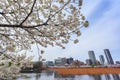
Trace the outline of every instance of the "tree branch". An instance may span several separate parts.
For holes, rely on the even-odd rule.
[[[9,25],[11,24],[0,24],[0,27],[9,27],[14,28],[12,27],[17,28],[32,28],[45,25],[48,25],[44,23],[42,24],[30,26],[29,25],[27,26],[14,24]]]
[[[13,12],[7,12],[9,13],[1,12],[0,13],[1,15],[8,14],[13,14]]]
[[[68,2],[67,2],[56,12],[51,16],[49,16],[46,22],[47,24],[49,20],[62,10],[63,10],[66,5],[70,3],[69,2],[72,0],[68,0]]]
[[[26,21],[33,11],[34,6],[36,2],[36,0],[34,0],[33,4],[30,11],[26,17],[20,24],[21,25]]]

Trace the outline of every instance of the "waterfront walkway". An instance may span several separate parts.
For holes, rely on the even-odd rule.
[[[120,74],[120,68],[48,68],[48,70],[52,70],[57,72],[58,74],[65,75],[75,75],[78,74],[76,75],[89,74]]]

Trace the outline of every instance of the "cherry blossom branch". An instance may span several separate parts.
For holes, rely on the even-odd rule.
[[[20,24],[21,25],[26,21],[33,11],[34,6],[36,2],[36,0],[34,0],[33,4],[30,11],[26,17]]]

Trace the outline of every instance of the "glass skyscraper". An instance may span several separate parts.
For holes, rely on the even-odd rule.
[[[106,63],[105,62],[104,56],[102,55],[99,56],[100,62],[102,64]]]
[[[94,51],[88,51],[88,53],[89,57],[92,62],[92,64],[96,65],[96,60],[95,56]]]
[[[112,57],[110,53],[109,49],[104,49],[104,51],[108,64],[114,64]]]

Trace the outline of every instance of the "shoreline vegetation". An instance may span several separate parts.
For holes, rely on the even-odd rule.
[[[56,72],[61,75],[78,75],[91,74],[120,74],[120,68],[48,68],[48,70],[51,70]]]

